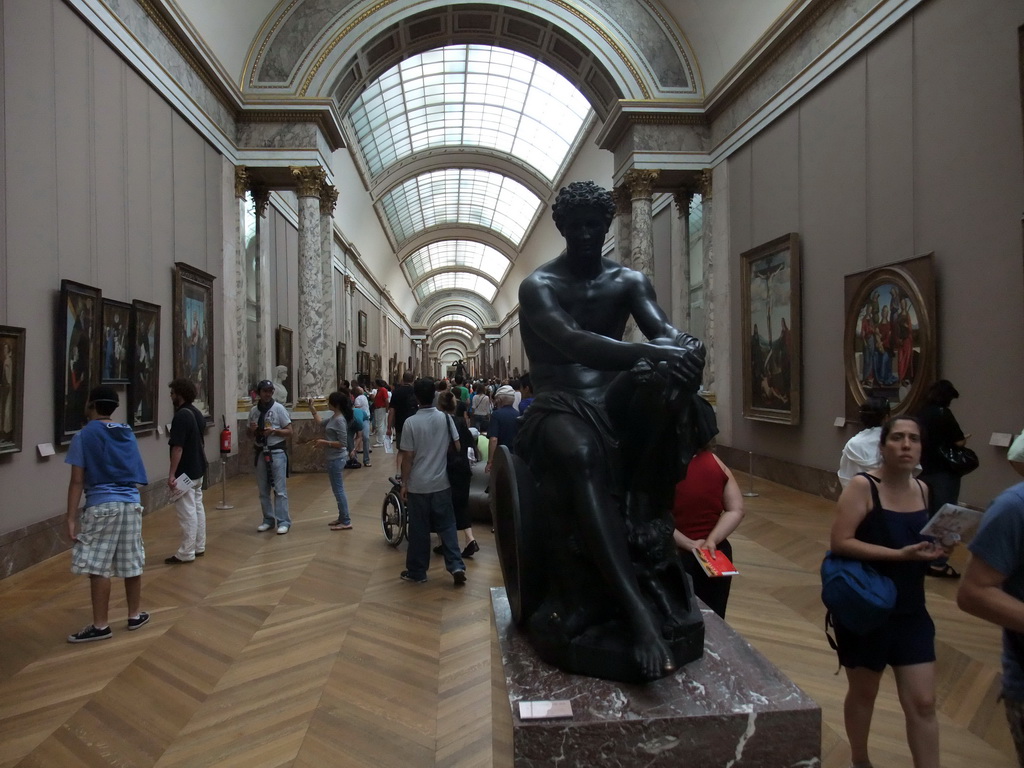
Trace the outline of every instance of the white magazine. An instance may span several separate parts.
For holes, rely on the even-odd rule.
[[[194,481],[185,474],[183,473],[175,479],[176,485],[175,489],[168,498],[168,503],[176,501],[188,491],[194,487]]]
[[[945,503],[929,521],[921,531],[922,535],[933,537],[944,546],[952,546],[960,542],[967,543],[973,538],[980,524],[983,515],[980,511],[949,503]]]

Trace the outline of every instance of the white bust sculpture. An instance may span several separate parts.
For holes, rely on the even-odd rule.
[[[273,396],[276,401],[282,404],[286,404],[289,399],[287,390],[283,382],[287,378],[288,372],[288,367],[284,365],[279,365],[275,367],[274,380],[274,389]]]

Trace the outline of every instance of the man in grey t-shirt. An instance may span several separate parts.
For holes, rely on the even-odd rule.
[[[1005,491],[994,500],[986,512],[978,532],[968,546],[972,554],[957,596],[958,605],[963,610],[1003,627],[1002,690],[1006,715],[1020,763],[1024,766],[1024,483],[1019,483]]]
[[[401,579],[421,583],[426,581],[430,558],[430,533],[433,529],[440,537],[446,568],[452,574],[456,587],[466,583],[466,571],[458,546],[450,484],[447,475],[447,454],[452,441],[459,450],[457,429],[450,417],[432,406],[436,386],[432,378],[422,378],[415,381],[413,388],[419,407],[418,411],[405,421],[401,434],[400,453],[402,484],[401,494],[408,511],[408,546],[406,568],[401,574]]]

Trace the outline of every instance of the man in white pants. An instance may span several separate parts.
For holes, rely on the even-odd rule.
[[[207,470],[204,441],[205,417],[192,404],[196,396],[196,388],[189,379],[179,378],[169,382],[170,395],[175,411],[171,425],[169,441],[170,459],[168,486],[172,493],[180,492],[176,478],[185,474],[193,483],[175,502],[178,519],[182,530],[182,539],[178,551],[164,560],[168,564],[192,563],[197,556],[204,555],[206,547],[206,520],[202,489],[203,478]]]

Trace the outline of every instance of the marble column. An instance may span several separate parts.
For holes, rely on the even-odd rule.
[[[256,358],[258,378],[272,378],[273,370],[272,346],[274,339],[271,323],[271,294],[269,264],[270,243],[269,228],[266,218],[269,201],[269,190],[261,184],[253,184],[250,189],[255,204],[256,224],[257,256],[256,272],[257,278],[257,343]]]
[[[632,169],[626,172],[624,179],[624,186],[628,194],[630,203],[630,230],[629,234],[630,256],[626,265],[646,275],[653,283],[653,239],[652,204],[653,186],[660,174],[658,170],[642,170]],[[636,342],[643,341],[644,337],[634,320],[631,316],[624,332],[624,340]]]
[[[320,228],[320,192],[325,180],[325,171],[318,166],[292,166],[290,170],[295,180],[298,199],[298,332],[299,362],[297,397],[322,396],[327,390],[323,361],[324,356],[323,275]]]
[[[616,255],[621,264],[628,267],[632,267],[631,243],[631,227],[632,205],[629,192],[624,185],[612,189],[612,194],[616,207],[615,225]]]
[[[321,260],[323,271],[322,295],[323,301],[324,333],[324,375],[328,393],[336,388],[338,378],[336,361],[337,325],[335,303],[333,255],[333,214],[338,198],[338,189],[334,186],[325,184],[320,191],[320,214]]]
[[[713,187],[712,183],[713,169],[708,168],[702,171],[701,186],[703,222],[702,230],[703,246],[703,296],[705,315],[704,334],[702,338],[707,350],[707,355],[703,380],[703,390],[715,393],[715,309],[713,277],[714,258],[712,221],[713,207]]]
[[[645,170],[631,169],[625,173],[624,182],[630,193],[631,205],[631,267],[642,273],[653,281],[653,239],[652,206],[653,188],[660,174],[658,170]]]
[[[420,367],[423,376],[429,376],[431,372],[429,350],[429,341],[424,338],[421,348],[421,360]]]
[[[690,296],[690,257],[689,214],[692,201],[692,192],[681,190],[674,192],[673,199],[677,215],[672,221],[671,250],[671,272],[673,289],[672,304],[672,322],[678,330],[689,331],[691,319]]]
[[[234,217],[235,231],[234,281],[235,287],[234,292],[232,317],[227,319],[233,326],[235,357],[235,366],[234,401],[248,401],[249,386],[255,382],[248,382],[248,347],[247,318],[248,274],[246,258],[245,226],[244,228],[246,199],[249,183],[249,176],[245,166],[236,166],[234,175],[235,213]],[[232,401],[227,401],[225,410],[230,410]]]

